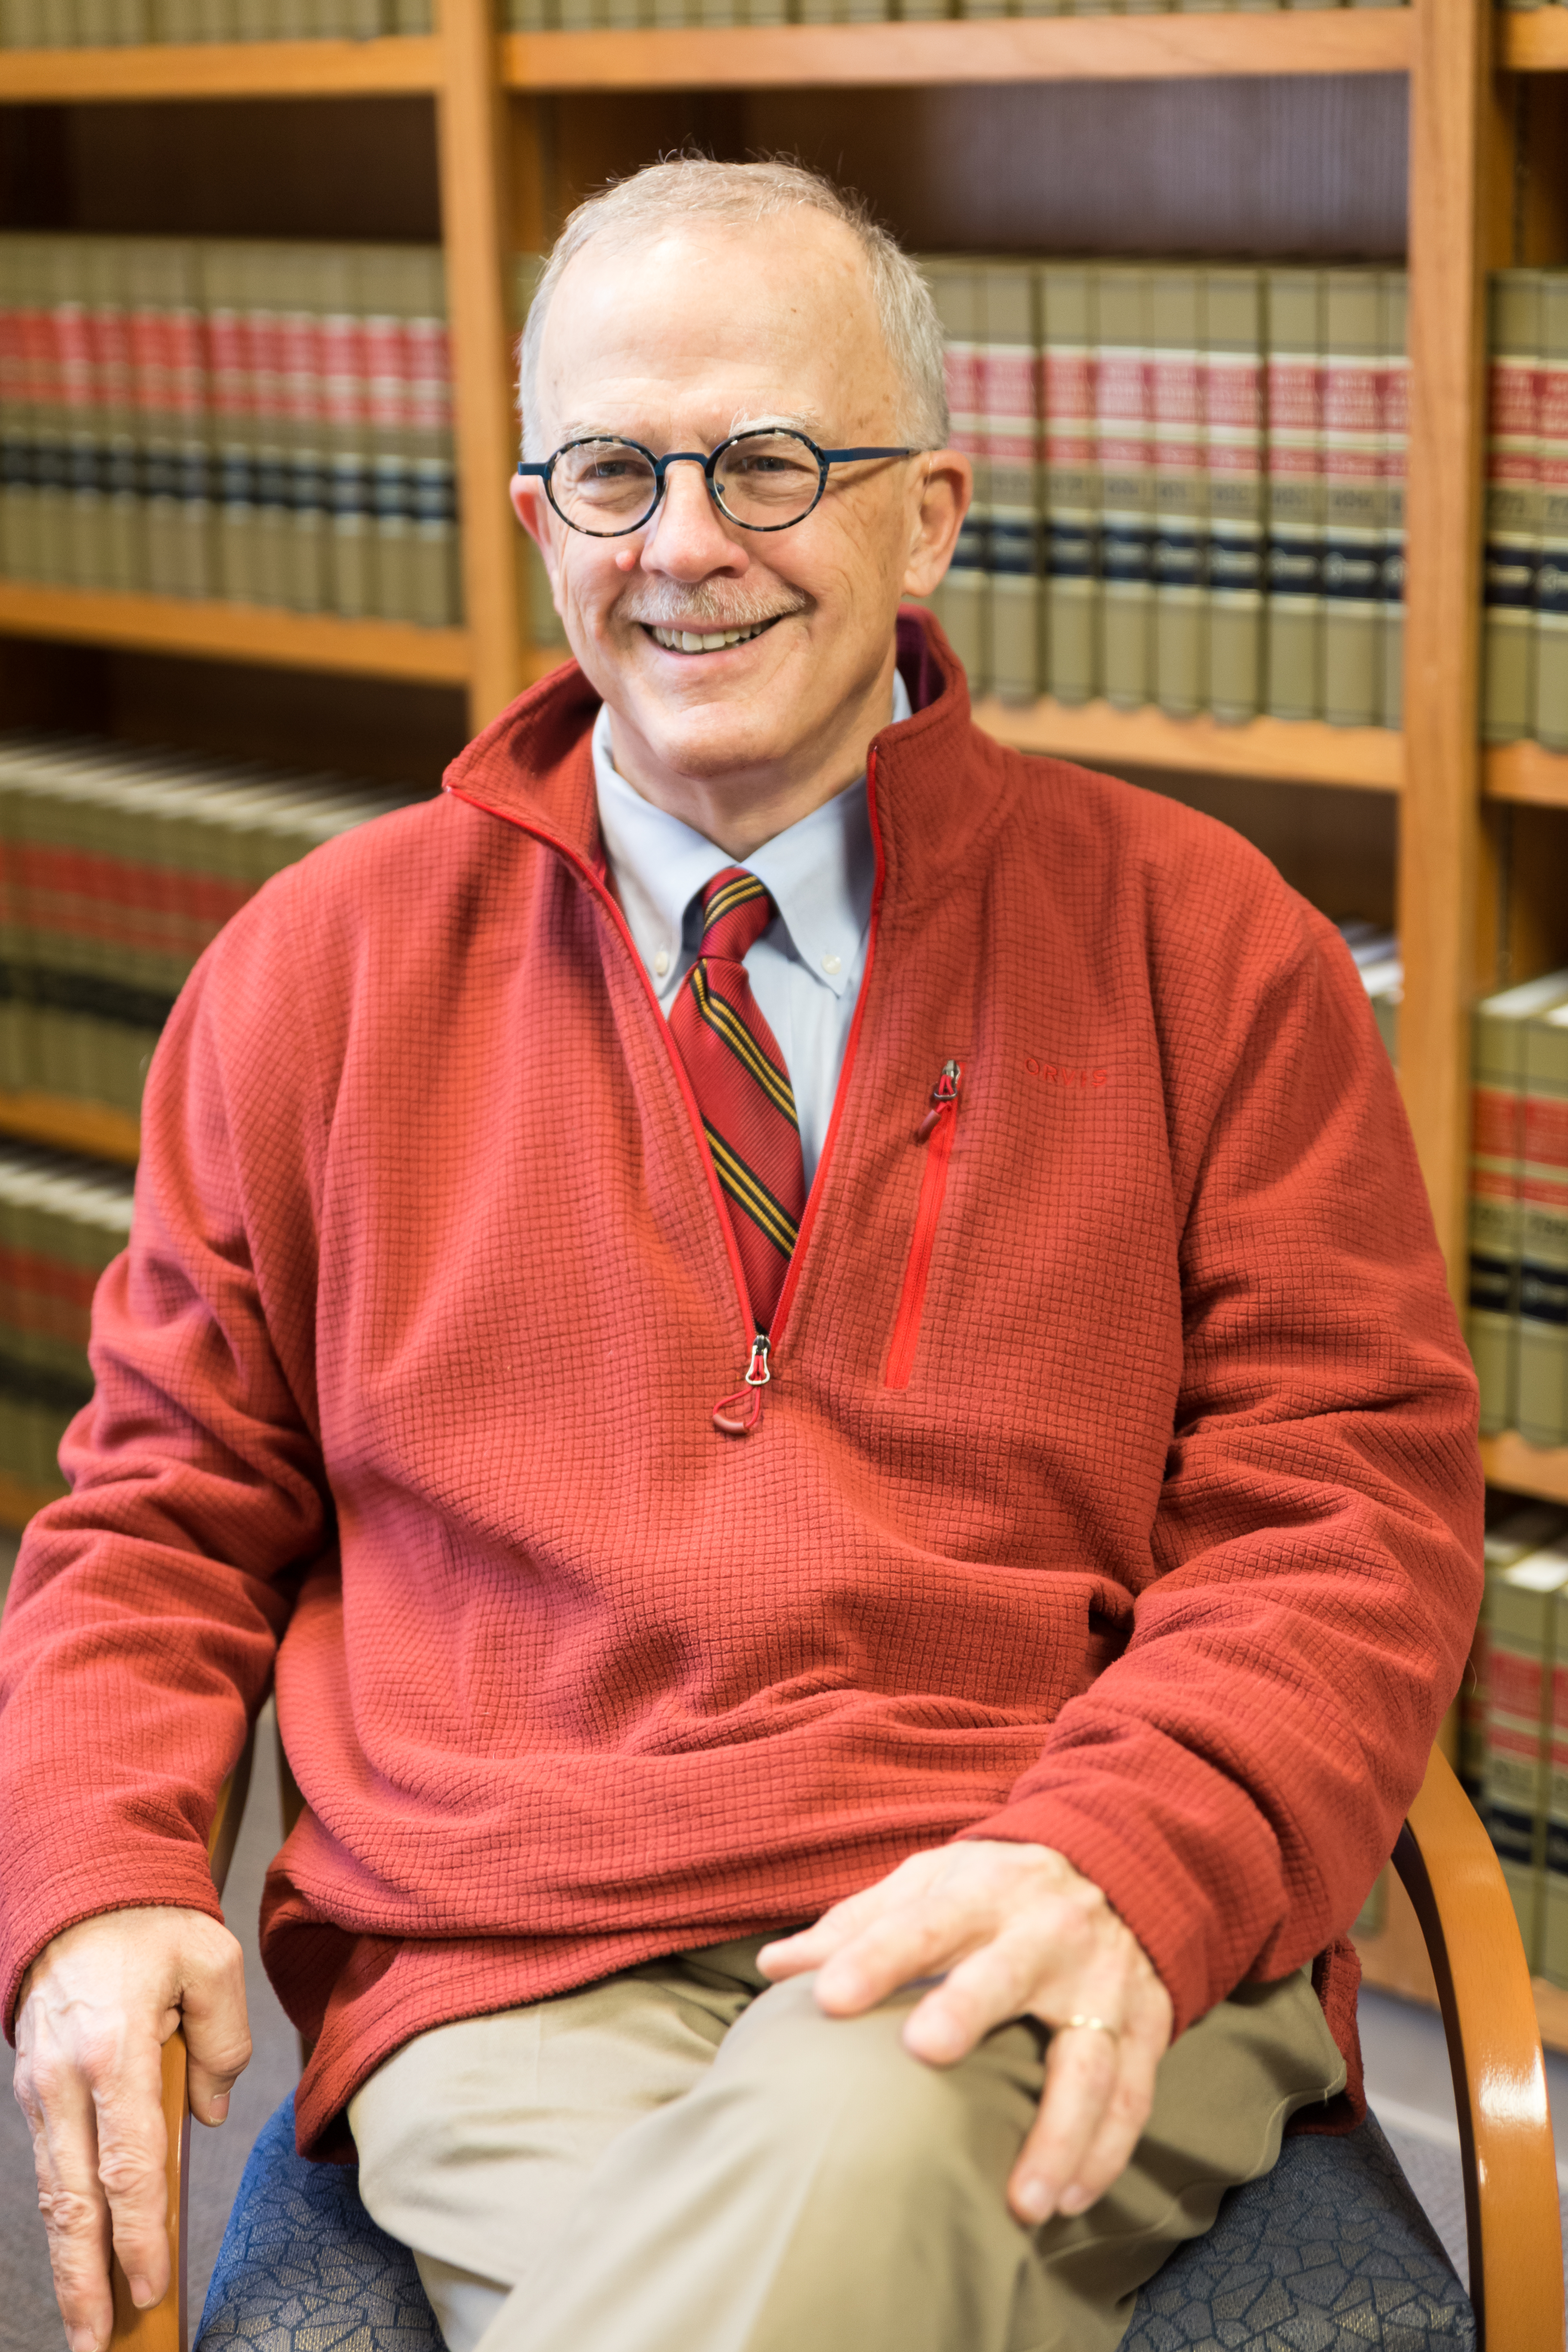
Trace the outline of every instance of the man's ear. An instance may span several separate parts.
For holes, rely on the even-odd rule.
[[[553,597],[559,608],[556,550],[548,499],[540,480],[513,474],[510,486],[510,499],[518,520],[538,547],[546,567]]]
[[[902,595],[921,597],[928,595],[941,581],[949,565],[963,521],[973,494],[972,460],[959,451],[945,449],[927,455],[916,510],[912,516],[908,560],[901,585]]]

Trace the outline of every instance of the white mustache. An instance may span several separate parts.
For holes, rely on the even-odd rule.
[[[671,583],[643,582],[630,591],[619,608],[624,618],[642,625],[703,632],[743,630],[805,609],[807,598],[779,590],[749,592],[739,585],[725,590],[706,582],[687,589]]]

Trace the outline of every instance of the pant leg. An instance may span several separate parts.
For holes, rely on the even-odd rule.
[[[613,2139],[577,2191],[560,2242],[497,2311],[479,2352],[1115,2352],[1139,2288],[1179,2242],[1211,2226],[1226,2189],[1270,2168],[1290,2112],[1341,2087],[1344,2070],[1304,1974],[1274,1987],[1248,1989],[1190,2030],[1163,2063],[1152,2120],[1127,2173],[1089,2214],[1026,2230],[1007,2210],[1005,2184],[1041,2095],[1047,2034],[1026,2021],[1001,2028],[959,2066],[935,2070],[909,2056],[899,2039],[913,1990],[856,2020],[828,2020],[816,2007],[809,1979],[795,1979],[758,1997],[688,2092],[647,2113]]]
[[[690,2090],[763,1981],[754,1968],[757,1938],[656,1962],[541,2004],[455,2022],[421,2034],[384,2063],[350,2102],[349,2118],[359,2156],[361,2200],[378,2224],[412,2251],[450,2352],[471,2352],[507,2297],[558,2238],[575,2197],[598,2158],[621,2131]]]

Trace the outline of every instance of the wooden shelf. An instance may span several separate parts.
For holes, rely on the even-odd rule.
[[[1488,749],[1483,755],[1483,793],[1490,799],[1568,809],[1568,756],[1555,753],[1534,742],[1523,741]]]
[[[223,602],[56,588],[30,583],[0,581],[0,635],[89,643],[276,667],[407,678],[428,682],[466,684],[469,674],[469,640],[465,629],[424,629],[405,623],[347,620],[327,614],[305,614]]]
[[[1568,70],[1568,8],[1550,5],[1528,13],[1501,12],[1498,22],[1498,62],[1505,68],[1516,71]]]
[[[1489,1484],[1514,1492],[1568,1506],[1568,1448],[1539,1448],[1531,1445],[1514,1431],[1480,1440],[1481,1459]]]
[[[502,40],[503,80],[514,89],[546,90],[981,83],[1069,79],[1113,80],[1380,73],[1406,70],[1415,47],[1411,7],[1250,16],[973,20],[916,23],[512,34]]]
[[[433,36],[388,37],[361,41],[339,39],[0,51],[0,104],[53,101],[121,102],[162,99],[299,97],[436,90],[443,79],[441,43]]]
[[[47,1503],[58,1498],[58,1490],[36,1487],[0,1470],[0,1527],[20,1533],[34,1514]]]
[[[0,1092],[0,1134],[42,1146],[134,1166],[140,1151],[139,1122],[127,1114],[104,1106],[37,1092]]]
[[[1174,719],[1152,707],[1132,712],[1118,711],[1102,701],[1072,708],[1048,700],[1017,708],[987,698],[974,704],[974,719],[999,740],[1019,749],[1067,758],[1093,766],[1133,766],[1272,781],[1289,781],[1398,793],[1403,788],[1404,748],[1400,734],[1384,729],[1337,729],[1320,722],[1289,722],[1263,717],[1239,726],[1223,726],[1210,718]]]

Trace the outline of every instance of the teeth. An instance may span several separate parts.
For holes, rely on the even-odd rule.
[[[657,643],[666,649],[679,650],[688,654],[722,649],[749,640],[761,633],[767,624],[763,623],[742,629],[706,634],[668,629],[653,626],[651,632]]]

